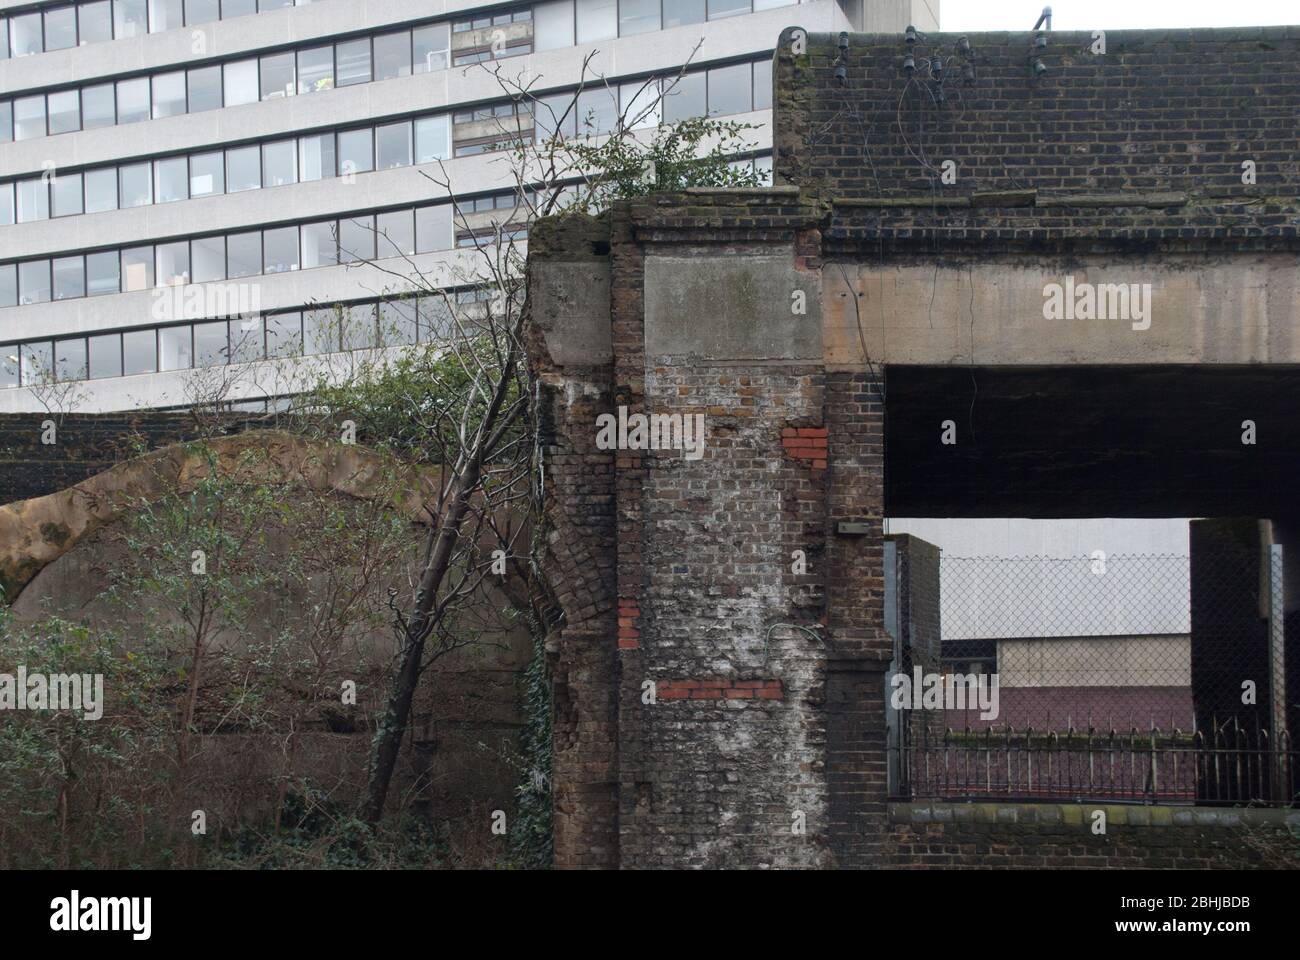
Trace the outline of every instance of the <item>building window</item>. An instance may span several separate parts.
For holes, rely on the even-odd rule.
[[[86,288],[85,265],[83,256],[62,257],[52,260],[52,272],[54,299],[59,300],[85,297]]]
[[[154,287],[154,265],[153,248],[149,245],[122,250],[121,255],[122,288],[124,292],[145,290]]]
[[[412,31],[412,48],[413,72],[417,74],[446,69],[448,65],[450,34],[448,24],[435,24],[430,26],[417,28]]]
[[[334,265],[338,264],[338,258],[335,220],[301,225],[301,248],[303,269]]]
[[[108,41],[112,39],[112,16],[110,0],[98,0],[98,2],[80,3],[77,8],[79,35],[79,42],[83,44]]]
[[[88,254],[86,258],[87,292],[88,296],[116,293],[121,289],[119,273],[119,256],[116,250]]]
[[[420,253],[449,249],[454,246],[452,222],[452,204],[439,204],[417,208],[415,212],[416,226],[416,251]]]
[[[291,184],[297,181],[296,161],[297,143],[291,139],[262,145],[263,185],[267,187]]]
[[[122,342],[120,334],[106,334],[88,337],[88,375],[90,379],[112,378],[122,376]]]
[[[386,346],[416,344],[418,337],[416,301],[413,297],[402,299],[381,301],[378,305],[378,325],[379,345]]]
[[[52,209],[52,216],[57,217],[79,215],[83,213],[83,175],[79,174],[65,174],[53,177],[50,181]]]
[[[712,20],[750,13],[750,0],[707,0],[708,19]]]
[[[50,51],[69,48],[77,46],[77,32],[76,11],[72,5],[66,6],[44,11],[44,26],[45,30],[44,49]]]
[[[270,274],[289,271],[298,269],[299,262],[298,253],[298,228],[293,226],[264,230],[263,235],[263,273]]]
[[[259,64],[254,58],[223,65],[224,106],[229,107],[259,101],[259,82],[258,78]]]
[[[263,359],[265,355],[263,323],[260,317],[230,320],[229,327],[230,349],[230,363],[250,362]]]
[[[666,28],[703,22],[706,18],[706,0],[663,0],[663,26]]]
[[[261,99],[266,100],[293,96],[295,91],[295,55],[291,52],[259,58]]]
[[[374,73],[376,81],[411,75],[412,47],[412,39],[409,30],[395,33],[382,34],[374,37]]]
[[[113,84],[109,83],[84,88],[81,92],[82,118],[82,129],[87,130],[116,124],[115,89]]]
[[[379,170],[411,165],[412,149],[412,128],[409,120],[381,126],[376,129],[376,146]]]
[[[158,341],[158,370],[165,371],[188,369],[192,368],[192,334],[190,325],[162,328],[157,331]]]
[[[226,150],[226,193],[232,193],[261,188],[260,150],[256,144],[244,147]]]
[[[302,322],[301,313],[295,311],[271,315],[265,318],[266,334],[266,350],[268,358],[296,357],[302,355]]]
[[[379,214],[376,219],[377,241],[378,246],[377,257],[382,258],[396,256],[407,256],[415,254],[415,232],[413,210],[401,210],[393,212]]]
[[[336,166],[335,139],[332,133],[304,136],[299,140],[300,176],[303,182],[320,180],[335,176]]]
[[[187,158],[182,156],[155,161],[154,165],[155,185],[154,190],[155,202],[162,203],[178,201],[188,199],[188,187],[189,175]]]
[[[127,376],[154,372],[158,369],[157,360],[157,335],[155,330],[147,330],[126,332],[122,334],[123,375]]]
[[[150,24],[150,31],[155,33],[178,28],[184,25],[182,0],[149,0]]]
[[[336,44],[337,83],[339,87],[369,82],[371,78],[371,53],[369,37]]]
[[[115,168],[107,167],[84,172],[85,192],[85,213],[92,213],[118,209],[117,188],[117,172]]]
[[[17,202],[17,223],[32,222],[49,218],[49,191],[45,179],[39,177],[32,179],[20,181],[16,184]]]
[[[185,0],[185,23],[190,26],[220,20],[220,9],[219,0]]]
[[[85,380],[87,376],[87,365],[86,342],[83,338],[54,341],[54,366],[56,379],[61,382]]]
[[[683,75],[672,81],[665,82],[662,104],[664,122],[671,125],[685,119],[705,116],[707,111],[707,83],[705,71]]]
[[[660,17],[660,0],[618,0],[619,24],[619,36],[627,36],[656,31],[661,28]]]
[[[186,240],[156,245],[156,282],[159,287],[188,284],[190,274],[189,245]]]
[[[51,295],[50,260],[39,260],[20,263],[18,267],[19,304],[30,304],[50,301]]]
[[[113,0],[114,37],[120,39],[143,35],[148,32],[147,21],[147,12],[145,0]]]
[[[212,282],[226,279],[226,261],[225,240],[223,236],[197,238],[191,241],[191,260],[192,278],[194,283]]]
[[[752,65],[747,63],[724,67],[707,70],[707,94],[709,115],[728,115],[749,112],[752,108]]]
[[[205,367],[225,364],[229,358],[228,325],[226,321],[219,321],[193,324],[195,367]]]
[[[227,260],[228,264],[227,273],[230,280],[261,274],[263,265],[262,244],[262,234],[260,230],[229,234],[226,238]]]
[[[187,88],[189,111],[192,113],[221,108],[222,104],[222,77],[220,65],[187,70]]]
[[[116,85],[117,98],[117,123],[122,124],[147,120],[151,114],[149,78],[144,77],[123,81],[118,81]]]
[[[126,165],[118,167],[119,181],[119,205],[121,209],[152,204],[152,174],[148,161]]]
[[[152,91],[153,107],[152,114],[155,119],[185,114],[187,109],[186,100],[186,78],[184,70],[155,75],[152,79]]]
[[[584,44],[613,38],[617,36],[617,7],[616,0],[575,0],[576,18],[576,44]]]
[[[220,150],[204,153],[191,155],[189,159],[190,171],[190,196],[194,198],[225,193],[224,156]]]
[[[39,12],[12,16],[9,21],[10,35],[10,52],[12,57],[20,57],[41,53],[43,48],[42,43],[42,18]]]
[[[424,163],[449,157],[450,153],[450,126],[446,114],[433,117],[422,118],[415,120],[415,163]]]
[[[366,128],[343,131],[338,134],[338,146],[339,174],[344,175],[371,171],[373,167],[373,137],[372,128]]]
[[[373,260],[375,256],[375,225],[373,216],[365,216],[341,220],[339,227],[339,259],[341,263],[347,263]]]
[[[25,386],[49,383],[54,379],[52,342],[47,341],[24,344],[20,351],[21,367],[21,382]]]
[[[310,355],[337,352],[339,339],[339,322],[336,318],[336,311],[330,308],[305,310],[302,313],[302,345],[304,355]]]
[[[298,51],[297,58],[298,93],[305,94],[325,91],[334,88],[334,49],[331,45]]]
[[[13,118],[13,140],[18,141],[37,138],[45,136],[45,96],[38,95],[15,99],[12,106]]]

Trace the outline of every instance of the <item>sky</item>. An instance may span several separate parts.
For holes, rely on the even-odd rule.
[[[1201,0],[1064,0],[1051,3],[1054,30],[1125,29],[1300,24],[1300,0],[1246,0],[1237,2]],[[1031,30],[1046,3],[1035,0],[940,0],[940,26],[943,31]]]

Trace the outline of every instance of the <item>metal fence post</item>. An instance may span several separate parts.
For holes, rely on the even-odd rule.
[[[1289,740],[1287,732],[1284,611],[1283,544],[1274,543],[1269,548],[1269,601],[1270,675],[1269,679],[1272,743],[1274,759],[1273,779],[1275,800],[1287,800],[1287,780],[1285,775],[1282,745]]]

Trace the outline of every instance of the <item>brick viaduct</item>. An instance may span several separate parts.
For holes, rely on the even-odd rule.
[[[1245,516],[1293,523],[1300,434],[1293,415],[1300,397],[1300,28],[1108,33],[1106,54],[1091,53],[1091,35],[1051,32],[1035,78],[1028,34],[970,34],[968,55],[954,34],[921,38],[914,59],[941,57],[946,79],[903,71],[903,36],[782,34],[775,57],[775,187],[756,191],[695,190],[620,203],[604,217],[539,223],[530,238],[531,358],[542,383],[548,570],[566,615],[549,644],[554,676],[556,865],[568,867],[861,867],[931,863],[1204,866],[1252,862],[1238,835],[1254,817],[1153,808],[1120,814],[1110,838],[1090,837],[1077,808],[891,804],[887,795],[883,692],[891,642],[882,627],[884,516]],[[675,450],[600,449],[596,417],[618,412],[705,416],[706,452],[699,460]],[[1149,290],[1150,315],[1046,317],[1045,290],[1068,281]],[[1240,423],[1249,418],[1268,442],[1243,448]],[[959,442],[940,445],[942,422],[951,421]]]

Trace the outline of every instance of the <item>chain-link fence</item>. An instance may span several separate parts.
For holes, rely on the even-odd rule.
[[[1280,547],[1261,552],[1244,547],[1187,556],[1102,554],[1065,559],[943,557],[911,537],[888,552],[896,594],[886,616],[897,645],[888,687],[892,790],[902,796],[1292,804],[1300,793],[1288,731],[1298,719],[1286,709],[1286,639]]]

